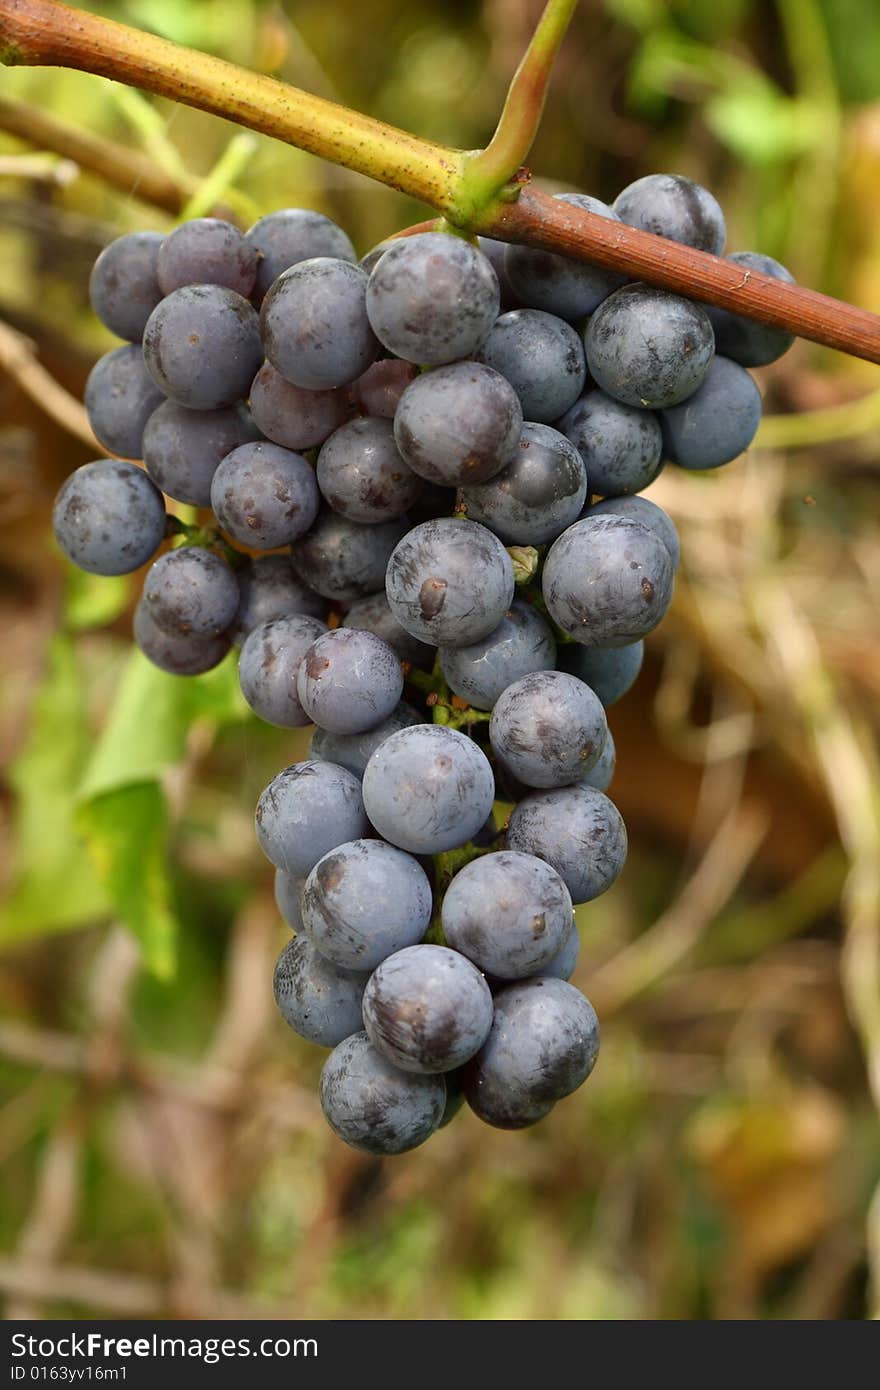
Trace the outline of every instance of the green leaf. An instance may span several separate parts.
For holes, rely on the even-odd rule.
[[[12,891],[0,910],[0,941],[20,941],[38,935],[72,929],[108,916],[110,901],[85,851],[74,821],[74,794],[94,741],[87,723],[84,693],[72,643],[68,636],[56,636],[48,647],[46,673],[36,693],[29,735],[23,749],[10,768],[9,779],[16,796],[15,826],[16,862]]]
[[[161,979],[172,977],[176,963],[176,921],[172,910],[168,866],[168,816],[163,791],[156,780],[122,786],[91,798],[80,807],[77,820],[88,840],[90,854],[116,914],[129,926],[141,945],[145,966]]]

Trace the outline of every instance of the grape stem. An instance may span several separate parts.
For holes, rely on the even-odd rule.
[[[516,153],[532,139],[550,63],[563,34],[571,4],[550,0],[533,44],[514,81],[495,140],[482,152],[460,151],[425,140],[261,74],[53,0],[0,0],[0,60],[7,64],[64,66],[105,76],[221,116],[359,172],[424,201],[455,226],[504,241],[520,243],[587,261],[876,363],[880,363],[880,316],[820,294],[737,266],[725,260],[558,201],[528,185],[527,170],[497,190]]]

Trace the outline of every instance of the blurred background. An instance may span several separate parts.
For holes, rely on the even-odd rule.
[[[610,713],[620,764],[611,790],[630,828],[630,863],[612,892],[579,912],[583,944],[576,978],[603,1019],[603,1052],[593,1079],[533,1131],[493,1132],[466,1112],[420,1151],[386,1162],[346,1150],[321,1121],[315,1090],[323,1055],[288,1032],[271,1002],[271,967],[287,937],[252,830],[253,803],[272,774],[304,753],[304,742],[248,718],[236,696],[234,661],[193,683],[144,674],[130,663],[130,609],[141,578],[92,581],[62,565],[48,530],[53,495],[64,476],[94,454],[77,399],[94,358],[115,345],[87,307],[87,273],[101,246],[120,233],[223,207],[244,224],[279,205],[314,206],[343,224],[361,252],[426,211],[393,192],[218,120],[77,72],[4,69],[0,111],[0,731],[5,904],[0,911],[0,1288],[8,1317],[191,1316],[448,1319],[864,1319],[880,1307],[880,781],[878,772],[880,385],[876,369],[803,343],[758,376],[769,418],[748,457],[705,477],[668,469],[650,491],[680,526],[685,556],[676,599],[633,692]],[[730,248],[767,251],[813,287],[880,310],[880,9],[873,0],[582,0],[561,56],[532,163],[548,189],[581,188],[607,200],[648,171],[679,171],[711,186],[727,212]],[[130,0],[94,9],[232,59],[444,142],[472,149],[486,142],[541,0],[335,0]]]

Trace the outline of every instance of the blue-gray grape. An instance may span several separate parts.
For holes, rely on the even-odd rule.
[[[369,524],[398,519],[415,503],[424,485],[423,480],[411,470],[398,451],[391,422],[385,419],[361,418],[342,425],[324,443],[317,460],[316,475],[320,492],[333,510],[355,522]]]
[[[556,663],[557,649],[551,629],[539,612],[528,603],[516,598],[496,629],[478,642],[465,647],[441,649],[441,664],[444,676],[453,693],[475,708],[490,711],[504,690],[520,677],[533,672],[553,669]]]
[[[158,279],[164,296],[186,285],[210,283],[223,286],[245,297],[250,295],[256,281],[258,257],[256,249],[232,223],[217,218],[205,217],[183,222],[165,237],[159,250],[157,268]]]
[[[363,1028],[362,1003],[368,975],[343,970],[323,958],[306,936],[297,936],[284,947],[275,967],[273,989],[276,1004],[283,1019],[297,1034],[316,1045],[332,1048]]]
[[[343,627],[366,630],[374,633],[391,646],[401,661],[417,666],[428,666],[434,663],[435,653],[434,648],[414,637],[401,626],[392,612],[385,593],[381,592],[366,597],[351,604],[342,623]]]
[[[385,720],[363,733],[346,735],[332,733],[317,727],[310,741],[310,757],[335,763],[346,768],[361,779],[372,754],[387,737],[401,729],[423,722],[423,716],[402,700]]]
[[[475,743],[458,732],[440,725],[421,724],[398,731],[383,741],[370,758],[363,776],[364,804],[371,823],[386,840],[413,854],[437,854],[466,843],[480,830],[490,815],[494,799],[494,778],[487,757]]]
[[[563,946],[573,920],[572,900],[562,878],[551,866],[530,854],[505,849],[476,858],[459,871],[446,891],[442,906],[442,925],[446,941],[481,970],[498,979],[512,980],[530,977],[550,964]]]
[[[489,528],[507,544],[540,545],[554,539],[578,518],[587,495],[588,475],[578,450],[560,431],[544,424],[526,422],[522,427],[518,448],[511,462],[488,482],[466,485],[459,490],[459,501],[468,518]]]
[[[358,378],[378,355],[380,346],[368,322],[365,301],[367,278],[361,269],[347,260],[319,257],[295,264],[274,282],[261,307],[261,328],[266,357],[282,376],[297,386],[311,390],[324,390],[344,386]]]
[[[662,440],[660,423],[655,413],[623,404],[599,389],[592,389],[580,398],[558,422],[557,427],[577,449],[586,469],[591,492],[606,497],[639,492],[654,480],[662,466]]]
[[[385,583],[388,602],[395,617],[405,629],[420,640],[433,645],[452,647],[470,645],[495,630],[513,600],[515,585],[512,561],[497,536],[479,524],[456,518],[440,518],[414,527],[396,546],[388,561]]]
[[[726,239],[726,224],[720,205],[708,190],[683,176],[667,174],[652,174],[639,179],[625,188],[613,202],[613,210],[624,223],[715,255],[722,253]]]
[[[575,904],[590,901],[606,891],[618,877],[626,860],[627,838],[624,823],[615,804],[599,790],[581,784],[534,793],[520,801],[511,815],[507,833],[508,847],[544,860],[560,875]]]
[[[162,392],[180,404],[193,409],[210,410],[228,406],[246,397],[263,357],[258,316],[248,301],[233,291],[218,285],[189,285],[176,290],[164,298],[150,316],[144,331],[143,344],[144,360],[149,373]]]
[[[606,739],[599,757],[596,762],[579,780],[581,784],[595,789],[601,792],[606,792],[613,779],[616,766],[616,748],[612,733],[609,727],[606,734]]]
[[[508,687],[495,702],[489,727],[491,745],[501,764],[526,786],[548,788],[575,782],[596,763],[602,751],[607,733],[607,722],[602,704],[593,691],[576,677],[564,672],[544,670],[525,675]]]
[[[320,498],[314,471],[301,455],[272,443],[260,441],[241,445],[230,452],[217,467],[211,483],[211,504],[220,526],[237,541],[257,549],[273,549],[297,540],[309,530],[317,516]]]
[[[397,240],[387,248],[370,273],[366,302],[371,326],[382,344],[397,356],[416,364],[436,366],[453,362],[472,354],[485,339],[500,309],[500,289],[492,265],[482,252],[461,238],[441,233],[426,232]]]
[[[749,447],[760,423],[762,406],[760,393],[748,371],[730,359],[716,356],[705,379],[696,392],[681,404],[662,411],[660,416],[665,457],[687,470],[713,469],[735,459]]]
[[[670,516],[660,507],[648,498],[640,495],[632,495],[605,499],[597,502],[583,512],[581,519],[615,515],[641,524],[658,537],[667,548],[675,571],[680,566],[681,550],[677,530]]]
[[[242,692],[250,708],[264,721],[278,727],[291,728],[305,726],[312,722],[311,717],[304,709],[297,695],[297,675],[304,656],[316,639],[327,630],[326,625],[316,618],[302,614],[291,614],[267,622],[253,629],[248,635],[242,647],[239,662],[239,679]]]
[[[586,364],[582,339],[572,326],[562,318],[537,309],[516,309],[500,315],[476,355],[476,359],[502,374],[516,390],[525,420],[543,423],[555,422],[574,404],[584,387],[586,376]]]
[[[478,243],[479,249],[490,262],[494,270],[499,283],[500,295],[500,306],[503,312],[522,307],[522,303],[519,297],[513,289],[507,276],[505,268],[505,257],[507,249],[507,243],[491,238],[479,236]]]
[[[418,374],[418,370],[414,365],[395,358],[385,358],[374,363],[350,387],[356,405],[362,414],[382,419],[393,420],[402,395]]]
[[[321,1074],[320,1095],[323,1112],[332,1129],[349,1146],[377,1155],[390,1155],[408,1151],[423,1143],[438,1127],[444,1115],[446,1095],[445,1083],[442,1075],[420,1075],[405,1073],[394,1067],[375,1049],[364,1032],[355,1034],[339,1044],[327,1059]]]
[[[389,558],[406,531],[405,519],[371,525],[355,523],[328,508],[320,511],[312,528],[294,544],[291,551],[291,562],[295,572],[306,585],[328,599],[347,602],[375,594],[383,590]]]
[[[606,299],[589,320],[584,334],[589,373],[600,387],[619,402],[655,411],[680,403],[693,393],[707,376],[714,352],[714,338],[711,322],[702,306],[665,291],[639,283],[624,286]]]
[[[254,421],[264,435],[274,443],[295,451],[306,450],[320,445],[349,418],[351,407],[348,392],[343,388],[317,391],[307,390],[287,382],[269,362],[265,362],[256,375],[250,389],[250,406]]]
[[[644,654],[644,643],[639,641],[629,645],[615,648],[587,648],[578,643],[564,644],[559,653],[559,665],[589,686],[597,695],[606,709],[621,699],[633,685],[641,670]]]
[[[569,929],[556,955],[542,968],[534,972],[536,978],[552,978],[568,981],[574,973],[579,955],[580,939],[576,924],[573,917]]]
[[[259,302],[282,273],[297,263],[317,257],[328,257],[353,262],[357,259],[353,245],[344,230],[322,214],[309,209],[284,208],[263,216],[246,232],[246,240],[258,254],[258,266],[254,297]]]
[[[274,875],[274,894],[279,913],[287,925],[296,933],[301,933],[303,928],[301,900],[305,879],[301,877],[294,877],[277,868]]]
[[[255,819],[257,839],[268,859],[278,868],[295,877],[304,877],[324,855],[339,845],[366,835],[369,830],[359,780],[344,768],[325,762],[309,760],[294,764],[284,769],[272,779],[259,798]]]
[[[479,362],[457,362],[417,377],[403,393],[394,418],[394,433],[399,451],[412,470],[421,477],[445,487],[482,482],[494,476],[514,458],[524,418],[517,395],[508,381],[499,373]]]
[[[154,623],[165,632],[182,637],[192,634],[199,637],[216,636],[228,631],[236,616],[240,597],[236,577],[226,562],[214,553],[199,547],[189,546],[168,552],[154,562],[145,579],[142,598]]]
[[[331,732],[344,735],[362,733],[382,723],[397,706],[404,688],[400,660],[391,647],[374,633],[357,629],[340,627],[316,638],[299,665],[296,678],[297,696],[303,708],[315,724]]]
[[[249,632],[264,623],[293,614],[302,614],[321,619],[326,616],[327,606],[326,600],[300,582],[293,572],[289,556],[272,554],[254,557],[245,562],[237,572],[240,600],[232,635],[237,645],[241,646]]]
[[[260,431],[243,403],[212,410],[194,410],[165,399],[150,415],[143,434],[143,459],[147,471],[160,490],[176,500],[198,507],[210,507],[212,477],[222,459],[237,447],[260,439]]]
[[[133,621],[133,637],[136,645],[152,664],[169,674],[180,676],[196,676],[215,668],[226,656],[232,644],[227,633],[203,636],[173,634],[165,631],[155,624],[145,603],[142,599],[136,606]]]
[[[524,246],[510,245],[507,250],[504,263],[508,281],[524,305],[554,314],[564,319],[576,321],[593,312],[608,295],[624,283],[625,277],[616,272],[554,253]],[[621,220],[611,207],[588,195],[578,194],[553,195],[562,201],[613,221]]]
[[[430,920],[432,905],[431,887],[425,871],[414,857],[381,840],[363,838],[341,844],[321,858],[311,870],[304,886],[302,900],[303,929],[320,952],[331,962],[345,969],[371,971],[391,954],[422,940]]]
[[[794,341],[794,336],[782,329],[770,327],[715,306],[707,305],[706,310],[714,329],[717,352],[745,367],[756,367],[766,365],[778,359],[789,349]],[[754,270],[789,284],[795,284],[794,276],[774,258],[755,252],[744,251],[730,254],[726,259],[743,270],[746,276]]]
[[[163,296],[157,274],[158,253],[163,240],[161,232],[139,231],[120,236],[106,246],[94,263],[89,280],[89,295],[92,307],[100,320],[114,334],[133,343],[140,342],[148,318]]]
[[[142,459],[144,449],[144,432],[151,415],[161,404],[164,398],[146,370],[141,349],[135,345],[125,345],[106,354],[98,360],[90,373],[85,386],[84,401],[91,428],[103,447],[113,454],[129,459]]]
[[[53,523],[55,538],[66,557],[80,568],[94,574],[109,576],[130,573],[145,563],[155,554],[165,536],[166,516],[162,495],[144,472],[133,464],[114,459],[101,459],[78,467],[62,484],[54,504]]]
[[[622,516],[610,514],[582,519],[563,533],[551,548],[545,562],[542,581],[543,596],[552,619],[577,642],[589,647],[615,647],[628,645],[644,637],[661,621],[672,599],[674,579],[672,559],[664,542],[644,525]]]
[[[435,944],[421,944],[399,950],[382,961],[371,976],[363,1000],[363,1023],[370,1041],[394,1066],[411,1073],[446,1073],[463,1065],[484,1045],[494,1017],[492,995],[481,973],[459,952]]]
[[[487,1042],[465,1071],[465,1095],[470,1106],[484,1122],[502,1128],[522,1128],[522,1116],[541,1118],[541,1109],[572,1093],[587,1079],[594,1067],[599,1049],[599,1024],[591,1004],[575,987],[560,979],[541,978],[510,985],[495,995],[495,1016]]]

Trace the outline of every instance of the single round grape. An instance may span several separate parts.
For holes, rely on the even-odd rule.
[[[340,845],[321,858],[308,875],[303,891],[302,906],[304,929],[318,950],[338,967],[365,972],[376,968],[386,957],[421,940],[429,924],[432,907],[431,885],[418,860],[381,840],[359,839]]]
[[[269,860],[278,868],[295,877],[305,877],[324,855],[337,846],[369,833],[359,780],[345,769],[329,763],[309,760],[291,765],[275,776],[260,796],[255,817],[258,842]]]
[[[750,446],[760,424],[762,404],[758,388],[747,370],[727,358],[716,356],[705,379],[696,392],[681,404],[663,411],[660,416],[665,457],[687,470],[702,470],[716,468],[738,457]]]
[[[418,374],[418,369],[412,364],[397,359],[389,358],[374,362],[362,376],[355,381],[351,388],[356,405],[362,414],[372,417],[393,420],[402,395]]]
[[[380,348],[368,321],[365,302],[367,276],[356,266],[345,260],[320,257],[298,263],[277,279],[263,301],[261,312],[261,329],[266,358],[291,383],[313,391],[343,386],[356,380],[376,358]]]
[[[666,544],[643,524],[618,515],[606,514],[579,521],[560,536],[546,557],[542,580],[543,596],[552,619],[574,640],[588,647],[624,647],[644,637],[662,620],[673,596],[674,568]]]
[[[163,295],[188,285],[209,283],[223,286],[245,297],[249,296],[256,281],[258,258],[256,249],[235,226],[221,219],[205,217],[183,222],[165,237],[159,250],[157,272]]]
[[[298,935],[284,947],[274,970],[273,989],[276,1004],[284,1020],[297,1034],[316,1045],[332,1048],[363,1028],[362,1003],[368,975],[341,970],[319,954],[307,937]]]
[[[272,620],[254,628],[248,635],[242,647],[239,662],[239,679],[242,692],[250,708],[264,721],[278,727],[291,728],[307,726],[312,720],[304,709],[297,695],[297,675],[304,656],[316,639],[327,630],[326,625],[316,618],[300,614],[292,614]]]
[[[699,305],[662,290],[639,283],[627,285],[610,296],[591,317],[584,332],[588,369],[598,385],[615,399],[630,406],[658,410],[682,402],[697,389],[707,375],[714,353],[714,335],[706,311]]]
[[[571,984],[556,978],[538,978],[511,985],[495,995],[495,1014],[489,1038],[465,1071],[465,1094],[470,1106],[483,1121],[501,1128],[521,1128],[521,1116],[540,1118],[540,1107],[549,1105],[578,1089],[592,1072],[599,1051],[599,1023],[590,1002]]]
[[[609,727],[606,736],[606,740],[597,762],[579,779],[582,784],[602,792],[606,792],[613,779],[616,766],[616,748],[612,733]]]
[[[259,258],[254,297],[260,301],[282,273],[299,262],[317,257],[328,257],[355,262],[356,254],[350,239],[340,227],[324,215],[310,209],[284,208],[263,216],[248,231],[245,238],[256,250]]]
[[[555,253],[519,245],[511,245],[507,248],[504,265],[509,283],[524,304],[568,320],[579,320],[594,311],[606,297],[625,282],[625,277],[618,273]],[[577,194],[553,195],[560,201],[614,221],[620,220],[611,207],[589,195]]]
[[[453,693],[477,709],[490,710],[505,689],[521,677],[532,672],[553,669],[556,663],[556,645],[551,629],[539,612],[528,603],[516,598],[496,629],[478,642],[465,647],[441,650],[441,664],[444,676]]]
[[[400,661],[416,666],[432,666],[436,654],[434,648],[414,637],[401,626],[392,612],[385,593],[381,592],[356,601],[350,607],[342,623],[342,627],[366,630],[374,633],[394,649]]]
[[[560,876],[548,865],[532,855],[506,850],[485,855],[469,863],[454,877],[442,901],[442,924],[446,942],[494,978],[509,980],[529,977],[550,963],[561,949],[573,920],[572,900]]]
[[[470,520],[482,523],[508,544],[539,545],[556,538],[579,517],[587,495],[588,475],[578,450],[563,434],[545,424],[525,423],[522,427],[518,449],[509,465],[488,482],[468,485],[459,490],[459,501]]]
[[[157,627],[173,635],[207,637],[226,633],[235,619],[240,597],[235,575],[226,562],[214,553],[196,546],[189,546],[165,553],[155,561],[146,575],[141,599]]]
[[[578,643],[564,644],[559,651],[559,667],[572,674],[589,686],[599,698],[606,709],[623,697],[635,682],[641,670],[644,653],[644,643],[640,641],[626,646],[606,649],[585,647]]]
[[[120,236],[106,246],[95,261],[89,280],[89,295],[92,308],[103,324],[116,335],[133,343],[140,342],[149,316],[163,296],[157,275],[158,252],[164,238],[161,232],[139,231]]]
[[[220,285],[192,285],[176,290],[164,298],[151,314],[144,331],[143,346],[145,364],[157,387],[181,405],[200,410],[210,410],[231,405],[246,396],[263,358],[257,313],[245,298]]]
[[[522,307],[522,302],[511,285],[505,269],[505,257],[507,249],[507,243],[491,238],[479,236],[477,240],[480,250],[490,262],[494,270],[499,283],[500,295],[500,308],[504,312]]]
[[[646,497],[638,495],[609,498],[595,503],[583,512],[582,518],[616,515],[643,525],[663,542],[669,553],[675,571],[679,568],[681,551],[678,534],[672,519],[663,509]]]
[[[322,597],[304,586],[295,576],[288,555],[265,555],[250,559],[236,572],[241,596],[232,636],[237,645],[241,646],[249,632],[266,622],[293,614],[302,614],[321,619],[326,616],[327,604]]]
[[[443,1116],[437,1129],[444,1129],[463,1108],[465,1098],[463,1088],[463,1069],[445,1073],[444,1078],[446,1085],[446,1101]]]
[[[573,405],[584,388],[586,377],[586,364],[582,339],[572,326],[562,318],[537,309],[518,309],[507,312],[498,318],[476,355],[476,359],[502,374],[512,385],[519,399],[525,420],[542,423],[555,422]]]
[[[421,640],[436,646],[458,647],[475,643],[495,629],[511,605],[515,588],[512,561],[496,535],[478,524],[456,518],[442,518],[421,524],[407,533],[395,548],[387,565],[386,592],[393,614],[405,629]]]
[[[295,451],[303,451],[320,445],[349,417],[351,409],[348,395],[345,389],[310,391],[287,382],[270,363],[266,361],[257,373],[250,388],[250,407],[255,422],[264,435],[274,443]]]
[[[358,262],[359,267],[369,276],[389,247],[394,244],[396,238],[390,237],[378,243],[362,256]]]
[[[460,1067],[484,1045],[494,1017],[492,995],[481,973],[459,952],[434,944],[413,945],[388,956],[373,972],[363,999],[363,1024],[373,1045],[394,1065],[409,1073],[444,1073]]]
[[[491,745],[498,759],[516,778],[527,786],[554,787],[574,782],[599,759],[607,733],[607,723],[603,706],[593,691],[580,680],[566,672],[545,670],[525,675],[506,688],[495,703],[489,727]]]
[[[364,733],[347,735],[334,734],[317,727],[311,739],[309,754],[311,758],[335,763],[345,768],[361,779],[370,757],[386,738],[400,729],[424,722],[424,717],[402,700],[383,722]]]
[[[136,645],[151,663],[170,674],[180,676],[195,676],[215,668],[226,657],[231,645],[227,633],[205,636],[169,634],[155,624],[145,603],[141,600],[135,608],[133,623],[133,637]]]
[[[573,917],[568,931],[559,950],[550,962],[535,972],[535,977],[542,978],[552,978],[569,981],[576,967],[579,953],[580,939],[576,924]]]
[[[790,348],[794,341],[794,335],[784,330],[759,323],[716,306],[706,305],[706,311],[714,329],[717,353],[745,367],[756,367],[766,365],[778,359]],[[754,270],[789,284],[795,284],[794,278],[786,268],[773,258],[760,253],[744,251],[730,254],[726,259],[743,270],[745,279]]]
[[[382,590],[385,584],[386,570],[394,548],[406,533],[405,519],[372,525],[359,524],[342,517],[328,508],[320,512],[309,532],[295,543],[291,552],[291,561],[295,572],[305,584],[328,599],[345,602],[372,595]]]
[[[391,647],[375,634],[367,631],[340,627],[317,638],[305,654],[297,673],[296,682],[299,701],[314,723],[330,732],[341,734],[355,734],[364,732],[383,722],[398,704],[403,690],[403,677],[399,659]]]
[[[53,523],[55,537],[62,551],[71,562],[87,572],[107,576],[132,573],[152,557],[165,538],[166,516],[162,495],[144,472],[133,464],[113,459],[101,459],[78,467],[62,484],[54,504]]]
[[[499,373],[482,364],[468,361],[456,363],[419,376],[403,393],[394,420],[394,433],[399,452],[417,475],[444,487],[485,481],[499,472],[514,457],[522,428],[522,411],[512,386]]]
[[[445,1110],[445,1084],[442,1076],[407,1074],[394,1067],[373,1047],[365,1033],[358,1033],[340,1043],[329,1056],[321,1073],[320,1096],[324,1115],[334,1132],[351,1147],[376,1155],[390,1155],[408,1151],[423,1143],[439,1126]]]
[[[492,265],[482,252],[461,238],[442,233],[428,232],[398,239],[388,247],[370,274],[367,292],[367,310],[372,328],[383,345],[398,357],[420,365],[444,365],[468,356],[484,341],[500,309],[500,289]]]
[[[102,356],[92,369],[85,385],[84,402],[90,425],[100,443],[111,453],[129,459],[141,459],[144,451],[144,431],[151,416],[164,399],[145,368],[143,355],[139,346],[127,344]]]
[[[148,418],[143,438],[143,458],[147,471],[160,490],[176,500],[198,507],[210,507],[211,482],[220,461],[236,447],[260,439],[260,432],[246,407],[241,403],[213,410],[194,410],[165,399]]]
[[[327,439],[318,457],[316,475],[320,491],[333,510],[355,522],[370,524],[396,519],[405,514],[416,500],[424,485],[422,479],[412,472],[397,450],[392,422],[382,419],[361,418],[343,425]]]
[[[320,498],[314,471],[302,456],[271,443],[261,441],[238,446],[223,459],[216,470],[211,484],[211,504],[221,527],[236,540],[257,549],[271,549],[288,544],[304,535],[317,517]]]
[[[652,412],[623,404],[599,389],[592,389],[577,401],[558,423],[558,428],[577,449],[585,466],[591,492],[606,497],[639,492],[655,479],[662,466],[662,440],[660,422]]]
[[[618,877],[626,861],[627,837],[622,817],[613,802],[600,791],[580,783],[572,786],[534,793],[520,801],[511,815],[507,833],[508,848],[539,857],[554,868],[564,882],[575,905],[590,901],[606,891]]]
[[[476,743],[458,732],[440,725],[421,724],[398,731],[383,741],[370,758],[363,776],[364,804],[370,821],[386,840],[413,854],[437,854],[467,843],[481,828],[489,817],[494,799],[494,780],[488,759]]]
[[[648,232],[718,256],[723,252],[727,234],[724,216],[719,203],[708,190],[684,176],[658,173],[642,177],[626,187],[613,202],[613,210],[623,222]]]
[[[296,933],[301,933],[303,929],[301,899],[305,878],[296,878],[277,868],[274,875],[274,894],[279,913],[288,926]]]

